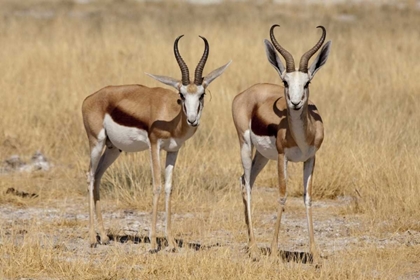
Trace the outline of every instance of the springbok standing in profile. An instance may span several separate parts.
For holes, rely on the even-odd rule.
[[[250,254],[256,254],[258,249],[256,245],[251,216],[251,190],[257,176],[270,159],[278,162],[278,183],[280,195],[278,212],[271,247],[271,253],[277,252],[279,228],[287,197],[286,189],[287,171],[287,161],[304,163],[303,172],[304,202],[306,207],[310,252],[314,257],[315,249],[311,204],[312,179],[315,163],[315,154],[322,144],[324,135],[322,120],[315,105],[309,101],[309,84],[318,70],[326,63],[331,47],[331,41],[327,42],[308,69],[308,61],[323,45],[326,35],[325,27],[319,26],[323,32],[321,37],[314,47],[305,53],[300,60],[299,68],[296,72],[293,56],[277,42],[273,32],[277,25],[273,25],[270,30],[271,43],[265,39],[265,47],[268,60],[276,70],[283,82],[284,87],[273,84],[256,84],[236,96],[232,105],[233,120],[239,137],[241,158],[244,172],[240,179],[245,210],[245,220],[248,228],[249,246]],[[282,55],[286,63],[285,68],[275,49]],[[255,155],[252,159],[253,147],[256,147]]]
[[[85,99],[82,106],[83,119],[90,146],[89,195],[90,218],[89,223],[89,238],[91,247],[96,247],[97,241],[94,226],[94,209],[99,223],[100,241],[103,244],[109,243],[109,239],[104,229],[101,211],[99,188],[101,177],[109,166],[115,161],[122,151],[133,152],[146,150],[150,151],[153,182],[153,205],[150,235],[152,252],[157,250],[156,233],[157,208],[161,185],[160,149],[167,151],[165,173],[166,215],[166,233],[169,249],[175,250],[176,245],[171,233],[171,201],[172,175],[178,152],[185,141],[194,135],[199,124],[204,104],[205,91],[211,82],[223,73],[231,62],[213,71],[203,78],[202,74],[209,54],[209,45],[205,37],[201,37],[205,45],[204,53],[196,68],[194,82],[190,83],[189,70],[178,50],[178,42],[183,34],[174,41],[174,53],[182,75],[182,80],[164,76],[147,74],[157,80],[176,89],[176,93],[170,90],[158,87],[154,88],[138,85],[108,86],[92,94]]]

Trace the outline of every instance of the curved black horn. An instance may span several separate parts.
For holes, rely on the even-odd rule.
[[[295,66],[293,56],[278,43],[275,37],[273,32],[275,27],[280,27],[280,25],[276,24],[270,28],[270,37],[272,42],[274,46],[280,54],[284,57],[286,64],[286,72],[294,72],[295,70]]]
[[[179,52],[178,47],[178,41],[185,35],[181,35],[175,40],[174,45],[174,51],[175,57],[180,68],[182,75],[182,83],[183,85],[187,85],[190,84],[189,74],[189,70],[186,64],[182,58]]]
[[[310,58],[317,52],[324,42],[324,41],[326,37],[326,29],[322,26],[317,26],[317,28],[321,28],[323,33],[322,34],[320,39],[313,48],[312,48],[304,54],[301,58],[299,66],[299,71],[306,73],[308,72],[308,63]]]
[[[209,46],[208,42],[205,37],[199,36],[202,40],[203,39],[205,46],[204,52],[201,59],[198,64],[195,70],[195,75],[194,84],[199,85],[203,84],[202,83],[203,78],[202,76],[203,70],[207,60],[209,53]]]

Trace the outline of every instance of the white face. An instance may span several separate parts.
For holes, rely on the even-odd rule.
[[[200,120],[204,104],[205,88],[201,85],[197,86],[192,84],[186,86],[182,85],[179,90],[180,100],[181,98],[182,106],[183,110],[187,118],[188,125],[195,127],[199,125]]]
[[[308,87],[310,82],[309,74],[298,71],[294,71],[296,72],[285,73],[282,78],[284,84],[286,100],[288,108],[294,110],[299,111],[308,100],[309,91]]]

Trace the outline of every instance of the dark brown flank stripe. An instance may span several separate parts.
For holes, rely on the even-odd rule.
[[[113,108],[110,114],[111,118],[117,123],[120,125],[130,127],[135,127],[144,130],[148,131],[148,127],[145,123],[131,115],[125,112],[118,107],[114,107],[116,108]]]
[[[287,110],[279,110],[277,106],[277,102],[279,102],[281,98],[278,98],[273,104],[272,108],[274,112],[279,118],[281,120],[279,124],[273,123],[265,123],[263,119],[259,115],[257,111],[256,111],[252,114],[251,125],[251,129],[253,133],[259,136],[277,136],[278,131],[279,129],[283,129],[287,127],[287,121],[285,117],[287,112]]]
[[[252,117],[251,122],[251,129],[253,133],[259,136],[276,136],[277,134],[278,129],[278,125],[274,123],[267,124],[256,114]]]

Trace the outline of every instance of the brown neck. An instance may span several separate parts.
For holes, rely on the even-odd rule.
[[[293,109],[287,108],[287,118],[290,131],[293,138],[300,149],[304,151],[309,147],[310,139],[312,138],[312,134],[309,126],[310,122],[308,111],[308,103],[305,103],[301,109],[297,111]]]

